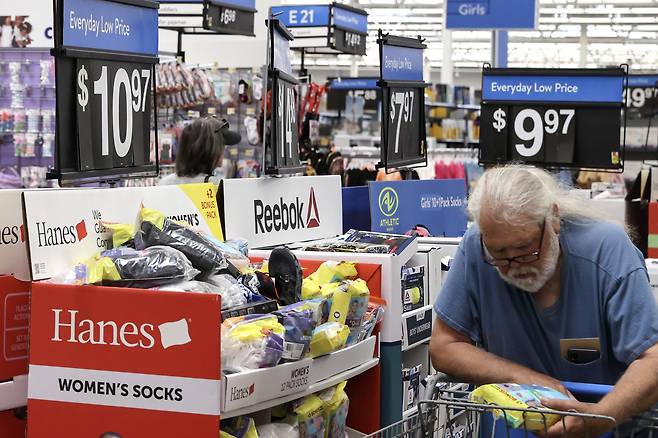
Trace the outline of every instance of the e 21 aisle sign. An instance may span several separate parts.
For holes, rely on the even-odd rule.
[[[157,171],[157,150],[155,158],[151,157],[150,140],[154,82],[153,67],[158,61],[158,3],[148,0],[59,0],[55,25],[57,32],[55,53],[57,68],[57,112],[75,117],[57,117],[57,154],[55,176],[61,179],[97,178]]]

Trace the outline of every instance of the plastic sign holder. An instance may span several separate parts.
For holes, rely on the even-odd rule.
[[[255,0],[160,0],[161,6],[159,20],[159,28],[173,30],[185,34],[206,34],[210,35],[219,34],[229,34],[251,36],[255,36],[254,31]]]
[[[658,112],[658,74],[639,74],[637,75],[629,75],[626,90],[626,104],[632,118],[647,118],[654,117]]]
[[[299,152],[298,109],[298,81],[292,74],[289,43],[295,38],[277,18],[272,18],[267,21],[268,29],[268,48],[267,57],[269,81],[265,80],[272,95],[269,99],[271,105],[270,110],[269,136],[266,131],[262,137],[266,139],[264,150],[265,175],[278,175],[298,173],[304,169],[300,162]],[[262,128],[267,129],[267,122]]]
[[[627,66],[601,69],[497,69],[485,64],[482,82],[481,136],[478,162],[482,165],[501,164],[515,161],[544,167],[592,169],[623,171],[626,128],[625,94],[624,90],[627,80]]]
[[[538,0],[447,0],[445,12],[446,20],[446,29],[476,29],[505,30],[536,29],[538,20],[539,10]]]
[[[52,52],[56,63],[56,152],[55,169],[48,177],[61,181],[112,180],[133,176],[156,175],[158,170],[158,150],[152,155],[150,144],[153,129],[157,145],[157,127],[151,116],[156,109],[154,64],[158,63],[158,2],[147,0],[55,0],[55,47]]]
[[[378,110],[381,100],[381,90],[378,84],[378,78],[374,77],[370,78],[366,77],[338,77],[329,79],[327,98],[327,107],[331,110],[343,111],[346,107],[346,100],[348,95],[359,97],[363,97],[365,102],[364,109],[369,110]]]
[[[389,35],[379,30],[380,72],[380,83],[383,103],[381,161],[378,166],[385,168],[387,172],[392,169],[411,168],[417,165],[427,166],[425,107],[425,92],[426,84],[423,80],[423,51],[426,47],[421,38],[414,39]]]
[[[343,53],[359,55],[365,55],[367,34],[368,14],[364,10],[336,2],[329,4],[297,5],[273,6],[271,11],[291,32],[295,39],[291,44],[292,49],[300,49],[304,52],[315,54],[334,54]]]

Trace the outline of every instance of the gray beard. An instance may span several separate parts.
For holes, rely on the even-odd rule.
[[[529,293],[536,293],[540,291],[554,275],[558,266],[560,251],[559,240],[556,234],[551,230],[544,252],[542,265],[538,267],[523,265],[510,269],[506,275],[501,272],[499,268],[497,268],[499,274],[504,281],[511,285]],[[533,274],[525,278],[516,278],[521,274]]]

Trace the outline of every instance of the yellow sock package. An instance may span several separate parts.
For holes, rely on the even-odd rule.
[[[236,417],[238,418],[233,418],[227,421],[223,421],[220,429],[220,438],[258,438],[258,432],[254,420],[249,417]]]
[[[487,384],[479,387],[471,393],[471,401],[478,403],[495,405],[505,409],[505,413],[500,409],[493,409],[497,418],[506,418],[508,425],[514,428],[519,428],[524,426],[529,430],[542,430],[551,426],[560,420],[560,416],[552,414],[543,414],[535,412],[525,412],[525,422],[524,418],[524,411],[514,410],[515,409],[530,409],[535,408],[540,409],[544,408],[541,404],[541,398],[569,400],[566,395],[551,388],[534,385],[504,384]]]
[[[310,355],[314,358],[336,351],[344,346],[350,333],[349,328],[345,325],[335,322],[328,322],[319,326],[314,330],[310,346]]]
[[[293,411],[296,416],[300,438],[324,438],[325,434],[324,409],[324,403],[317,395],[311,394],[302,399],[294,405]]]
[[[306,300],[316,298],[322,296],[320,284],[313,275],[308,277],[303,279],[302,286],[302,290],[301,294],[302,300]]]
[[[348,262],[327,261],[321,264],[315,273],[316,279],[320,284],[324,284],[343,281],[343,280],[356,278],[358,274],[354,263]]]
[[[351,296],[348,292],[344,292],[341,290],[337,290],[333,295],[331,308],[329,316],[329,321],[345,324],[350,304]]]
[[[349,399],[344,389],[348,381],[343,381],[337,385],[319,393],[319,397],[323,400],[324,406],[325,438],[344,438],[346,435],[346,422],[349,406]]]

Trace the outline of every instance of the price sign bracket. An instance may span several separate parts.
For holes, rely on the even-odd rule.
[[[425,89],[427,85],[423,79],[423,50],[427,47],[421,38],[414,39],[384,34],[380,29],[378,41],[380,52],[380,79],[378,83],[382,93],[382,132],[381,161],[377,167],[385,168],[386,172],[427,166],[425,107]]]
[[[55,0],[55,47],[52,51],[56,66],[56,152],[55,167],[48,177],[66,183],[105,181],[158,175],[159,160],[157,147],[151,150],[151,139],[157,145],[157,125],[150,115],[156,112],[155,69],[157,62],[157,32],[158,2],[146,0]]]
[[[484,64],[482,84],[483,94],[481,116],[481,137],[479,153],[479,165],[501,164],[517,161],[549,168],[571,168],[604,170],[614,172],[624,171],[624,160],[627,111],[622,110],[626,107],[626,95],[623,91],[626,84],[628,69],[623,65],[618,68],[594,69],[497,69]]]
[[[265,175],[281,175],[299,173],[305,169],[301,164],[299,153],[298,122],[298,80],[293,76],[289,58],[289,42],[295,39],[285,26],[276,18],[267,19],[269,41],[268,42],[268,72],[269,80],[265,79],[270,92],[271,112],[269,123],[269,134],[265,131],[263,137],[266,141],[263,149]],[[268,123],[264,123],[262,127],[266,130]]]

